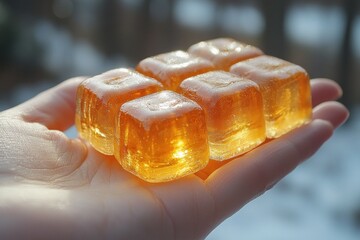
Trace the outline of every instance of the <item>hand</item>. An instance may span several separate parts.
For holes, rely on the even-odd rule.
[[[114,158],[100,154],[87,144],[78,139],[69,139],[62,132],[73,124],[75,108],[75,91],[82,78],[76,78],[65,82],[16,107],[0,113],[0,238],[30,238],[34,239],[53,238],[142,239],[202,239],[223,220],[231,215],[247,203],[266,191],[303,161],[315,153],[330,136],[334,130],[346,120],[349,112],[340,103],[330,101],[341,97],[341,88],[331,80],[319,79],[311,81],[314,109],[314,121],[277,139],[268,142],[250,152],[231,161],[219,164],[213,163],[198,173],[172,182],[157,184],[146,183],[124,171]]]

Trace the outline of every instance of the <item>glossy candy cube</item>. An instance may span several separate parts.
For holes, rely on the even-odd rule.
[[[124,169],[148,182],[163,182],[173,180],[196,172],[204,168],[211,159],[220,161],[227,160],[251,150],[263,142],[267,138],[276,138],[309,121],[312,111],[309,78],[305,70],[298,66],[277,58],[264,55],[259,49],[228,38],[220,38],[194,44],[187,51],[176,51],[162,54],[142,60],[137,66],[136,71],[125,69],[117,69],[86,80],[78,87],[76,109],[76,126],[82,138],[87,139],[95,149],[105,154],[114,155]]]
[[[215,69],[211,62],[182,51],[174,51],[147,58],[141,61],[135,69],[145,75],[149,76],[156,79],[162,83],[166,89],[176,91],[181,82],[186,78],[206,72]]]
[[[261,50],[253,46],[238,42],[233,39],[227,38],[212,39],[214,40],[205,41],[192,45],[187,51],[192,54],[206,59],[212,62],[217,69],[222,70],[229,71],[230,67],[234,64],[240,61],[255,57],[263,54]]]
[[[214,160],[225,160],[243,153],[252,149],[260,144],[265,140],[266,136],[262,97],[259,88],[256,83],[249,80],[224,71],[212,71],[184,80],[180,86],[180,92],[185,96],[197,102],[205,111],[209,139],[210,153],[210,158]]]
[[[262,93],[264,101],[264,108],[267,132],[267,137],[272,138],[276,138],[305,123],[311,120],[312,113],[311,94],[308,74],[304,69],[296,65],[274,57],[264,55],[240,62],[232,66],[230,71],[242,77],[250,79],[258,84]]]
[[[149,182],[160,182],[172,180],[195,172],[205,167],[209,160],[209,150],[205,118],[204,112],[198,104],[172,91],[164,91],[153,94],[130,101],[122,105],[116,127],[115,156],[124,169]]]
[[[126,102],[133,99],[162,90],[162,85],[157,81],[129,69],[119,68],[88,79],[82,82],[78,88],[77,92],[76,115],[75,121],[77,129],[81,137],[88,140],[95,149],[104,154],[113,155],[114,147],[114,135],[115,119],[118,114],[121,105]]]

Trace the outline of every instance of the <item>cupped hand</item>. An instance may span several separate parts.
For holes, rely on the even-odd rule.
[[[313,121],[277,139],[267,142],[250,152],[225,163],[211,163],[203,170],[195,174],[171,182],[156,184],[147,183],[124,171],[113,157],[102,155],[80,139],[70,139],[62,132],[72,125],[74,120],[76,89],[82,78],[68,80],[53,88],[18,106],[0,113],[0,238],[57,239],[75,238],[106,239],[202,239],[223,220],[231,215],[247,203],[270,188],[299,164],[314,154],[332,134],[333,130],[342,124],[348,116],[348,111],[342,104],[333,101],[341,96],[341,89],[334,81],[323,79],[311,80],[313,104]]]

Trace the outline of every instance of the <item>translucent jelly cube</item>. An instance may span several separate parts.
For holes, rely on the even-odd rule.
[[[274,57],[264,55],[237,63],[231,67],[231,72],[243,77],[250,79],[256,82],[259,86],[263,95],[265,116],[267,132],[267,137],[272,138],[276,138],[297,127],[307,122],[311,119],[312,112],[311,97],[309,78],[305,70],[299,66]]]
[[[213,71],[189,78],[183,81],[179,88],[181,93],[185,96],[197,102],[205,111],[209,139],[210,153],[210,158],[216,160],[225,160],[250,150],[262,143],[266,137],[262,97],[258,86],[254,82],[227,72],[219,71]]]
[[[88,140],[95,149],[104,154],[113,155],[115,119],[122,104],[130,100],[149,94],[162,90],[162,84],[155,80],[128,69],[120,68],[105,73],[88,79],[82,82],[77,91],[76,116],[75,120],[78,131],[81,137]]]
[[[238,42],[232,39],[228,38],[219,38],[214,40],[204,41],[193,45],[189,48],[188,52],[197,56],[207,59],[213,63],[217,69],[228,71],[232,65],[240,61],[255,57],[263,54],[261,50],[253,46]]]
[[[176,179],[195,172],[205,167],[209,160],[209,150],[204,112],[198,104],[174,92],[168,91],[163,91],[158,93],[153,94],[130,101],[122,105],[116,127],[115,157],[120,162],[124,169],[149,182],[161,182]]]
[[[183,80],[188,77],[200,74],[214,69],[212,63],[204,59],[194,56],[183,51],[174,51],[147,58],[141,61],[136,68],[136,70],[146,75],[154,78],[158,80],[163,84],[166,89],[175,91]]]

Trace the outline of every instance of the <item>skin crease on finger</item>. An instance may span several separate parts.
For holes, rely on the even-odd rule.
[[[66,82],[13,109],[0,113],[0,217],[12,213],[11,217],[5,218],[23,226],[34,226],[23,233],[53,234],[58,232],[59,240],[68,237],[83,238],[170,239],[196,239],[203,238],[218,224],[268,188],[316,151],[331,134],[333,127],[338,127],[348,116],[347,110],[338,103],[324,101],[334,100],[340,93],[335,85],[325,80],[319,83],[312,93],[318,95],[322,89],[327,89],[328,93],[314,98],[318,101],[314,110],[314,119],[321,119],[288,134],[280,139],[267,142],[253,151],[208,171],[205,178],[192,175],[169,183],[157,184],[148,184],[125,172],[113,157],[105,156],[92,149],[88,144],[78,140],[70,140],[60,131],[70,126],[74,122],[59,123],[59,116],[74,116],[74,107],[75,91],[78,81]],[[32,105],[36,105],[36,112],[41,114],[28,119]],[[0,229],[0,239],[6,229],[4,223]],[[66,97],[67,107],[63,108],[62,99]],[[13,236],[21,233],[15,226]]]

